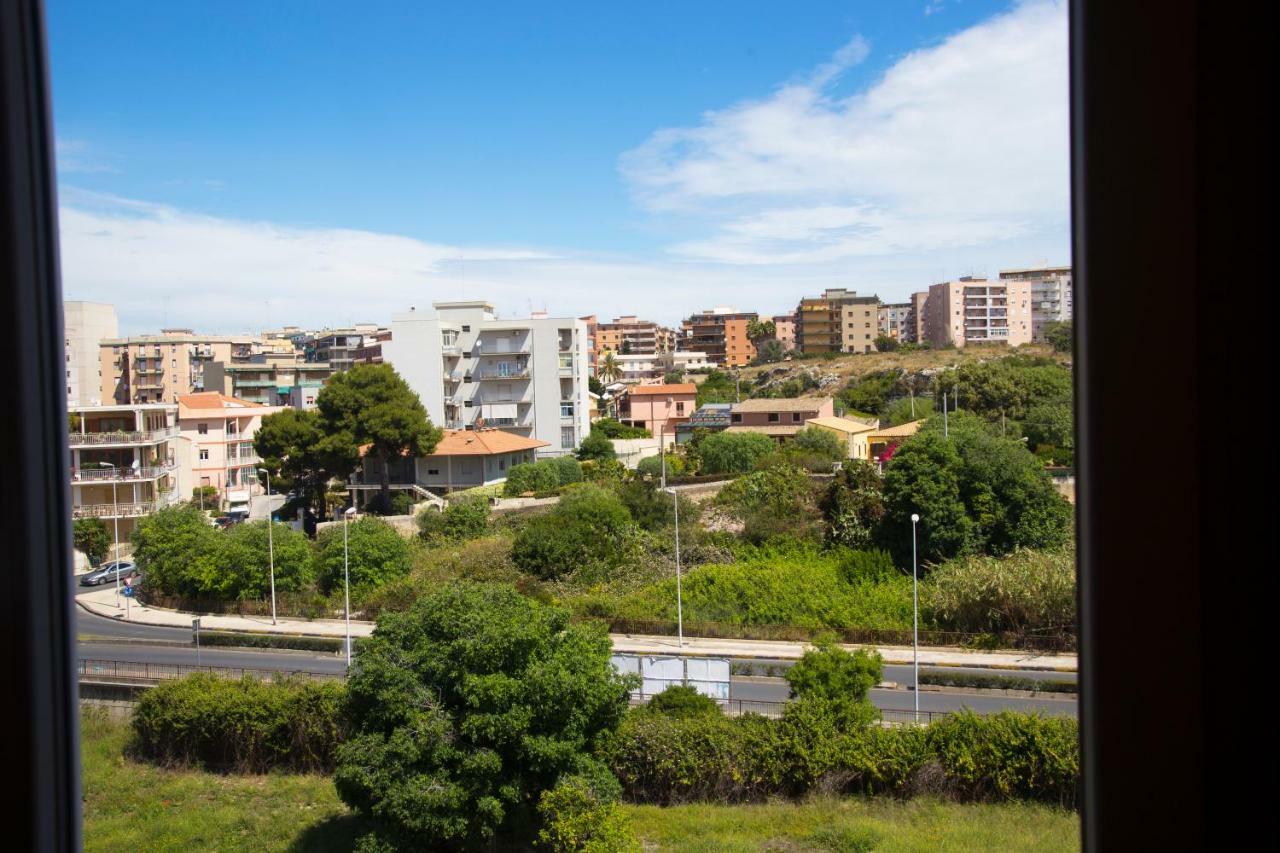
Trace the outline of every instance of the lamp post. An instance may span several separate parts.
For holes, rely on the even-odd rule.
[[[119,544],[117,486],[115,474],[116,466],[109,462],[101,462],[100,465],[113,469],[112,482],[113,505],[114,548],[115,552],[115,577],[116,597],[115,602],[118,609],[120,605],[119,567],[120,563]]]
[[[916,529],[920,516],[914,512],[911,516],[912,528],[912,557],[913,579],[913,691],[915,719],[919,723],[919,684],[918,661],[918,582],[917,559],[917,540]]]
[[[270,501],[270,478],[269,471],[264,468],[257,468],[258,472],[264,474],[266,478],[266,495],[268,511],[268,530],[270,585],[272,617],[272,624],[277,625],[276,600],[274,574],[273,531],[274,516]]]
[[[344,563],[344,613],[346,629],[346,661],[348,670],[351,664],[351,642],[350,619],[349,584],[348,520],[356,514],[356,508],[352,506],[343,511]]]

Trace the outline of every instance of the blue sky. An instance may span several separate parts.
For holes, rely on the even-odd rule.
[[[168,324],[239,333],[268,322],[316,325],[388,320],[391,312],[441,299],[488,297],[509,315],[544,307],[561,314],[642,313],[667,322],[718,303],[775,313],[824,286],[846,286],[892,299],[954,275],[1066,259],[1066,16],[1056,3],[924,2],[468,4],[363,3],[293,2],[96,3],[49,0],[48,16],[63,223],[65,295],[117,303],[123,332]]]

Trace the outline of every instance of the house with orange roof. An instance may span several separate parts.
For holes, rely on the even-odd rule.
[[[509,431],[483,427],[476,429],[446,429],[432,454],[415,458],[405,457],[387,463],[392,491],[409,492],[416,500],[452,491],[504,482],[513,465],[535,461],[539,450],[548,446],[548,442]],[[349,487],[356,505],[363,505],[376,496],[381,487],[380,463],[373,461],[365,464],[352,476]],[[367,448],[361,448],[362,456]]]
[[[674,438],[677,425],[688,421],[696,407],[697,387],[693,382],[629,386],[622,391],[617,403],[619,420],[626,425],[647,429],[655,438],[664,433]]]
[[[261,463],[252,443],[264,416],[280,411],[280,407],[266,406],[217,392],[210,391],[178,395],[177,423],[180,436],[187,444],[182,453],[191,476],[186,478],[192,487],[211,486],[218,490],[218,502],[229,511],[247,511],[252,497],[264,492],[257,470]]]

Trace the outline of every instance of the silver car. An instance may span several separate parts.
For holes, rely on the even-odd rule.
[[[118,562],[114,561],[105,563],[97,569],[84,576],[80,579],[80,584],[86,586],[93,586],[108,583],[114,583],[118,577],[122,581],[137,574],[137,568],[134,563],[122,560]]]

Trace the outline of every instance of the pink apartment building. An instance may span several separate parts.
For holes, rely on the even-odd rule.
[[[805,427],[807,421],[817,418],[834,418],[834,405],[832,397],[817,398],[748,399],[733,404],[730,410],[730,424],[726,432],[754,432],[766,435],[780,443],[784,443]]]
[[[264,416],[280,411],[280,407],[268,407],[216,392],[202,392],[178,396],[178,426],[181,437],[188,440],[192,487],[213,486],[218,490],[220,499],[229,511],[248,510],[251,496],[263,493],[257,469],[262,463],[253,446],[253,440]]]
[[[619,401],[619,418],[624,424],[648,429],[655,438],[664,433],[674,438],[677,424],[688,421],[696,406],[697,386],[691,383],[639,385],[628,388]]]

